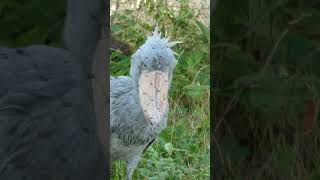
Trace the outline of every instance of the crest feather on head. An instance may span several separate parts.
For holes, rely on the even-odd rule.
[[[153,31],[151,36],[147,37],[147,41],[144,43],[147,44],[151,43],[151,44],[155,43],[155,42],[167,47],[171,48],[172,47],[176,45],[177,44],[182,43],[184,42],[178,41],[174,41],[170,42],[170,38],[168,37],[163,37],[162,39],[161,34],[161,32],[159,32],[159,29],[158,22],[155,27],[154,31]]]
[[[161,32],[159,32],[159,30],[158,25],[156,25],[154,30],[151,35],[148,36],[146,41],[142,44],[132,56],[131,61],[130,75],[135,79],[138,80],[141,72],[142,62],[143,60],[148,61],[152,60],[157,57],[160,53],[161,59],[165,60],[170,70],[173,71],[174,67],[176,66],[177,62],[175,55],[179,55],[171,49],[173,46],[179,43],[183,43],[180,41],[175,41],[171,42],[170,43],[169,38],[163,37],[161,37]],[[172,76],[172,72],[170,72],[169,75],[169,80],[171,81]]]

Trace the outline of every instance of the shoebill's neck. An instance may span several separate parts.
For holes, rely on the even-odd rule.
[[[107,61],[106,60],[107,54],[105,53],[107,49],[106,40],[107,39],[101,36],[106,36],[105,32],[106,20],[106,0],[68,0],[67,7],[67,16],[65,21],[64,38],[65,47],[72,53],[82,66],[87,76],[93,75],[88,82],[89,89],[88,96],[94,111],[101,144],[104,146],[104,151],[106,148],[106,114],[107,107],[106,101],[108,96],[105,91],[106,89],[106,69],[105,69]]]
[[[100,37],[100,33],[102,21],[104,17],[103,14],[104,5],[103,0],[68,0],[67,7],[67,16],[65,21],[64,38],[65,47],[72,52],[75,57],[79,60],[83,67],[86,72],[90,72],[91,68],[92,61],[92,57],[97,45],[97,43]]]
[[[107,123],[110,123],[106,120],[110,117],[107,117],[107,109],[109,109],[109,97],[106,90],[109,87],[107,71],[107,55],[108,53],[106,31],[102,31],[102,36],[98,43],[98,45],[94,55],[92,69],[92,73],[94,77],[92,80],[93,102],[95,114],[96,116],[99,133],[99,138],[104,148],[106,155],[109,155],[109,152],[107,148],[107,130],[108,128]]]

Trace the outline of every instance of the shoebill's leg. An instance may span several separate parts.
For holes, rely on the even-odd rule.
[[[132,180],[132,176],[134,171],[137,166],[138,163],[140,159],[141,153],[137,153],[139,154],[134,155],[132,158],[127,161],[127,171],[126,180]]]

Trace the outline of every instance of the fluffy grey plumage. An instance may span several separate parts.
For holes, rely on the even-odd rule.
[[[139,94],[140,87],[139,80],[144,72],[148,73],[156,71],[167,74],[170,84],[174,68],[177,62],[171,49],[175,42],[169,42],[169,39],[161,38],[161,35],[156,28],[152,36],[148,37],[147,41],[133,54],[131,62],[130,76],[111,77],[110,84],[110,95],[111,137],[111,160],[122,160],[127,161],[127,179],[131,180],[133,172],[137,165],[143,151],[160,133],[167,126],[167,114],[169,109],[167,108],[159,121],[151,121],[145,115]]]
[[[89,95],[89,82],[83,66],[83,57],[71,45],[72,41],[80,47],[84,48],[86,44],[92,46],[97,42],[96,37],[99,33],[100,27],[95,25],[87,28],[91,30],[85,31],[89,17],[85,17],[83,22],[75,17],[69,17],[78,14],[68,13],[69,24],[66,36],[70,51],[41,45],[17,49],[12,49],[0,47],[0,180],[84,180],[93,179],[100,180],[103,176],[105,156],[98,138],[97,126]],[[82,0],[69,0],[69,12],[79,11],[77,6],[81,6],[84,14],[88,16],[99,13],[91,11],[90,5],[97,7],[98,1]],[[84,49],[86,61],[90,62],[89,55],[93,53],[93,47],[90,52]],[[88,32],[93,33],[94,38],[90,39]],[[69,35],[77,30],[77,34]],[[83,29],[84,33],[80,34]]]

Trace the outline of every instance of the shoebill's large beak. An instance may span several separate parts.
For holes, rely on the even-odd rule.
[[[142,73],[139,79],[139,93],[140,103],[145,116],[146,120],[148,120],[151,125],[154,125],[159,124],[166,112],[168,107],[168,88],[169,90],[168,74],[160,71],[154,71],[150,72],[142,71]]]

